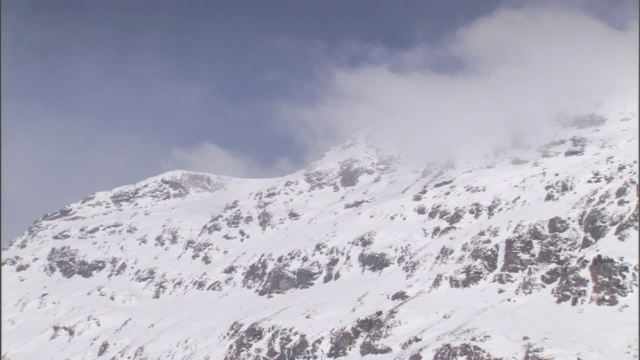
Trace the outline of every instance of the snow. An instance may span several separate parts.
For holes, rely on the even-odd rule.
[[[333,149],[308,169],[277,179],[239,179],[180,171],[174,171],[109,191],[96,193],[94,198],[68,206],[72,213],[57,219],[39,221],[33,233],[26,232],[2,253],[3,359],[95,359],[104,340],[109,344],[104,357],[177,359],[196,358],[224,359],[237,336],[229,333],[234,322],[241,322],[243,331],[254,322],[264,328],[264,336],[250,345],[244,356],[268,353],[270,336],[286,328],[305,335],[309,343],[322,338],[315,355],[327,358],[333,335],[382,310],[386,331],[376,344],[391,347],[392,353],[362,356],[359,347],[366,335],[361,335],[343,358],[406,359],[417,352],[430,359],[443,344],[475,344],[495,357],[524,358],[527,346],[538,347],[547,358],[630,359],[638,356],[638,232],[632,228],[623,242],[614,233],[615,225],[590,248],[568,250],[574,263],[579,256],[589,261],[599,254],[630,265],[625,282],[630,291],[613,306],[597,306],[592,299],[594,291],[588,267],[579,271],[590,282],[579,304],[557,303],[553,293],[557,281],[525,295],[518,290],[530,270],[537,278],[553,265],[540,263],[514,275],[514,282],[502,284],[492,281],[505,260],[505,242],[521,222],[525,227],[557,216],[572,220],[571,234],[585,235],[577,221],[601,199],[611,215],[627,216],[638,203],[635,185],[619,200],[614,194],[618,188],[638,179],[638,110],[616,107],[603,111],[609,121],[599,128],[559,128],[557,138],[587,137],[585,155],[565,157],[571,141],[557,147],[558,156],[544,159],[536,148],[512,150],[529,162],[515,165],[509,152],[483,164],[458,162],[453,168],[441,167],[423,177],[420,170],[397,161],[395,171],[382,171],[379,162],[388,155],[367,145],[361,134],[350,144]],[[489,226],[500,230],[483,248],[499,245],[497,268],[469,287],[452,288],[447,280],[468,265],[478,264],[464,248]],[[260,295],[269,276],[245,286],[248,269],[262,258],[268,272],[278,268],[292,274],[316,261],[322,271],[311,286]],[[78,261],[104,261],[106,267],[86,278],[78,274],[65,279],[59,271],[48,273],[50,249],[67,246],[78,251]],[[433,229],[449,227],[450,215],[428,215],[438,205],[452,213],[458,208],[465,209],[464,216],[447,235],[432,236]],[[340,186],[341,166],[350,160],[363,169],[354,186]],[[359,255],[380,253],[390,257],[390,264],[372,272],[363,266]],[[574,188],[560,194],[558,201],[546,201],[546,186],[560,180],[572,181]],[[324,171],[329,185],[311,191],[304,175],[309,171]],[[110,200],[116,193],[139,191],[134,200],[117,204]],[[484,213],[476,219],[466,211],[473,202],[484,206]],[[353,240],[366,233],[374,234],[370,245],[356,245]],[[156,273],[153,280],[136,281],[144,270],[154,268]],[[341,276],[324,283],[331,259],[338,259],[331,271]],[[487,216],[488,206],[496,198],[503,200],[493,216]],[[443,246],[454,251],[449,259],[436,261]],[[21,271],[6,261],[16,257],[29,268]],[[264,210],[272,216],[264,229],[257,223]],[[166,185],[168,180],[183,184],[187,195]],[[220,222],[221,230],[207,233],[205,225]],[[390,300],[401,289],[410,297],[405,300]],[[596,170],[612,180],[591,181]],[[115,268],[125,262],[127,266],[122,275],[114,275]],[[441,286],[431,287],[438,273],[444,275]],[[416,336],[422,339],[403,348],[402,344]],[[413,272],[402,268],[412,261],[417,265]],[[237,211],[242,220],[233,226],[232,217]],[[156,297],[155,292],[163,281],[166,290]],[[197,244],[211,244],[196,255]],[[417,202],[413,197],[424,189],[428,190]],[[418,205],[424,206],[427,214],[416,213]],[[207,179],[217,186],[199,186]],[[288,215],[292,210],[300,215],[297,219]],[[237,271],[225,273],[231,264]],[[344,207],[362,200],[360,206]],[[218,282],[218,289],[206,290]],[[444,180],[452,183],[435,187]]]

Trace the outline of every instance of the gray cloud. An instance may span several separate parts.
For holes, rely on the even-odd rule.
[[[637,101],[638,55],[638,21],[630,23],[622,29],[616,29],[577,9],[561,9],[553,7],[527,7],[523,8],[499,10],[460,29],[436,52],[428,46],[419,46],[407,52],[389,54],[386,65],[368,65],[352,69],[339,69],[335,71],[332,85],[318,102],[310,106],[282,105],[282,114],[298,139],[309,148],[312,157],[358,130],[366,129],[376,142],[416,155],[423,160],[444,157],[489,153],[496,147],[508,145],[516,134],[529,134],[529,140],[543,139],[549,123],[563,117],[596,111],[603,102],[617,96],[626,96],[631,101]],[[416,59],[440,56],[439,52],[448,54],[462,64],[460,70],[447,73],[436,72],[422,66]]]

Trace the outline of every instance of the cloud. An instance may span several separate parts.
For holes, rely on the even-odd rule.
[[[259,163],[251,158],[242,154],[221,147],[215,144],[209,142],[205,142],[197,146],[189,148],[183,148],[175,147],[171,149],[170,153],[163,161],[163,167],[167,170],[181,169],[190,171],[203,172],[214,174],[246,178],[256,178],[277,176],[287,174],[293,170],[293,166],[290,161],[285,158],[280,158],[273,164],[267,165]]]
[[[311,158],[317,157],[323,150],[357,131],[367,130],[376,143],[403,151],[425,160],[488,153],[498,146],[508,145],[514,137],[528,134],[531,141],[544,137],[549,124],[562,117],[598,111],[598,106],[611,97],[625,95],[637,102],[638,84],[638,21],[631,23],[622,29],[613,28],[580,10],[545,6],[516,9],[501,9],[458,30],[438,47],[424,45],[403,53],[388,54],[384,65],[370,65],[352,69],[335,69],[331,85],[318,101],[307,107],[284,103],[280,110],[285,124],[308,150]],[[444,61],[459,64],[446,71],[435,71],[432,65]]]

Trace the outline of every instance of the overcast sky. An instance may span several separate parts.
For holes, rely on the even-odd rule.
[[[436,138],[468,143],[481,131],[497,134],[563,111],[579,111],[605,95],[637,88],[638,0],[504,1],[495,0],[389,1],[364,0],[334,1],[130,1],[2,0],[2,245],[25,230],[36,218],[97,192],[142,180],[168,170],[182,169],[245,177],[275,176],[297,170],[352,132],[367,127],[386,135],[379,140],[408,146],[404,150],[433,154],[443,146],[435,140],[425,141],[429,134],[439,134]]]

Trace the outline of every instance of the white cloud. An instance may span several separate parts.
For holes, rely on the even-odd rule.
[[[261,164],[247,156],[233,151],[222,148],[214,143],[206,142],[191,148],[173,148],[168,156],[163,162],[163,167],[167,170],[181,169],[191,171],[204,172],[213,174],[247,178],[253,178],[277,176],[286,174],[292,170],[293,166],[287,159],[283,158],[278,159],[274,164],[269,165]]]
[[[425,159],[489,152],[496,146],[509,144],[513,135],[534,134],[541,137],[548,124],[559,117],[596,111],[599,104],[611,96],[626,92],[637,100],[638,84],[638,22],[631,24],[624,30],[615,29],[578,10],[542,7],[511,10],[500,10],[468,25],[451,36],[449,41],[437,50],[426,45],[401,54],[387,54],[387,64],[335,71],[332,85],[317,102],[310,106],[283,105],[281,111],[287,125],[308,149],[312,159],[329,146],[362,129],[368,129],[377,143],[391,146]],[[424,68],[430,61],[429,56],[440,56],[444,53],[462,64],[461,71],[443,74]]]

